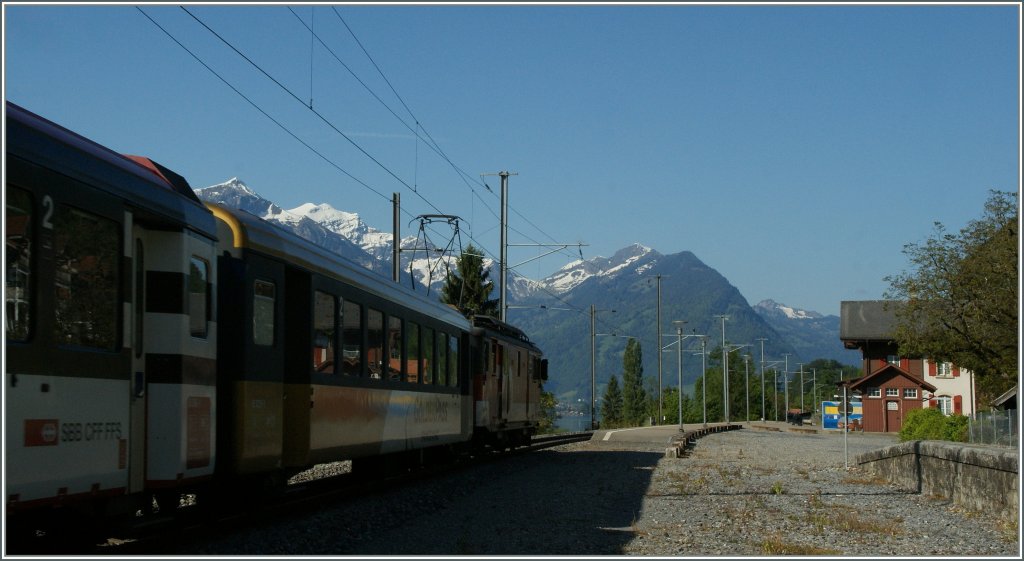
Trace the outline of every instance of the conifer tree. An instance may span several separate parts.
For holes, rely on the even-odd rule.
[[[622,425],[623,419],[622,415],[623,411],[623,396],[617,378],[613,375],[608,383],[602,400],[601,421],[602,428],[614,428]]]
[[[498,300],[489,298],[494,288],[494,283],[489,278],[489,271],[484,267],[482,252],[471,244],[461,253],[457,261],[457,271],[451,271],[441,290],[441,302],[455,306],[466,318],[475,315],[488,315],[494,317],[499,317]]]
[[[643,386],[643,372],[641,344],[636,340],[631,338],[627,344],[623,360],[623,419],[629,426],[638,426],[642,424],[647,411],[646,392]]]

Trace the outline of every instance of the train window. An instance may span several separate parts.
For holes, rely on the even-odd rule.
[[[427,328],[423,329],[422,349],[420,366],[420,370],[423,375],[423,384],[433,384],[435,367],[433,359],[434,353],[434,337],[435,333],[433,329]]]
[[[406,365],[406,382],[415,383],[419,382],[420,362],[419,363],[420,356],[419,325],[410,321],[407,325],[406,336],[406,350],[407,354]]]
[[[447,344],[448,334],[439,331],[436,333],[435,344],[436,369],[435,376],[435,384],[445,386],[447,382]]]
[[[9,340],[27,340],[30,333],[31,292],[30,286],[32,238],[31,234],[32,200],[28,192],[7,185],[5,222],[6,232],[6,287],[5,294],[6,316],[5,333]]]
[[[343,359],[341,372],[346,375],[357,376],[361,375],[361,365],[363,342],[362,305],[345,299],[343,304],[342,325],[342,341]]]
[[[373,309],[368,309],[368,324],[367,328],[368,340],[367,358],[369,367],[370,377],[379,380],[382,376],[384,357],[384,346],[383,312]]]
[[[335,355],[337,327],[336,323],[337,315],[337,300],[335,296],[319,291],[314,291],[314,327],[312,357],[312,367],[315,372],[331,374],[335,373]]]
[[[449,337],[449,344],[448,377],[448,384],[453,387],[458,387],[459,355],[459,341],[458,337]]]
[[[188,283],[189,287],[189,317],[190,333],[192,337],[201,338],[206,338],[210,310],[209,305],[209,263],[205,260],[196,256],[192,256],[190,262],[190,271]]]
[[[387,339],[388,351],[388,371],[389,379],[395,381],[400,380],[402,376],[402,322],[401,318],[393,316],[389,316],[388,321],[388,335]]]
[[[54,220],[55,292],[55,333],[57,342],[63,344],[113,350],[117,341],[117,320],[120,309],[118,294],[120,265],[120,228],[114,221],[69,207],[59,206]]]
[[[253,343],[262,346],[273,346],[275,329],[275,310],[276,286],[272,282],[256,279],[253,286]]]

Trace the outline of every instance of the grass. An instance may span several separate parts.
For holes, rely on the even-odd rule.
[[[781,481],[775,481],[770,490],[772,494],[776,495],[780,495],[784,494],[785,490],[784,491],[783,485]]]
[[[763,554],[771,556],[774,555],[837,555],[841,553],[839,550],[824,548],[811,545],[790,543],[782,540],[781,536],[776,535],[763,540],[761,544],[761,550]]]

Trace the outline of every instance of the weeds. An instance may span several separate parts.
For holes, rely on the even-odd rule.
[[[781,495],[785,492],[781,481],[775,481],[770,490],[772,494],[777,495]]]
[[[811,545],[789,543],[782,540],[781,536],[775,535],[762,541],[761,546],[762,553],[769,556],[774,555],[837,555],[842,553],[838,550],[818,547]]]

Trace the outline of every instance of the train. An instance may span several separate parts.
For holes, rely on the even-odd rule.
[[[486,448],[508,449],[529,442],[541,419],[540,395],[548,373],[544,354],[520,329],[488,316],[470,317],[243,211],[201,201],[183,177],[147,157],[120,154],[7,101],[5,156],[5,487],[7,521],[60,509],[104,517],[174,507],[183,494],[215,497],[227,490],[282,486],[289,477],[319,463],[351,460],[354,472],[427,464],[439,455]]]

